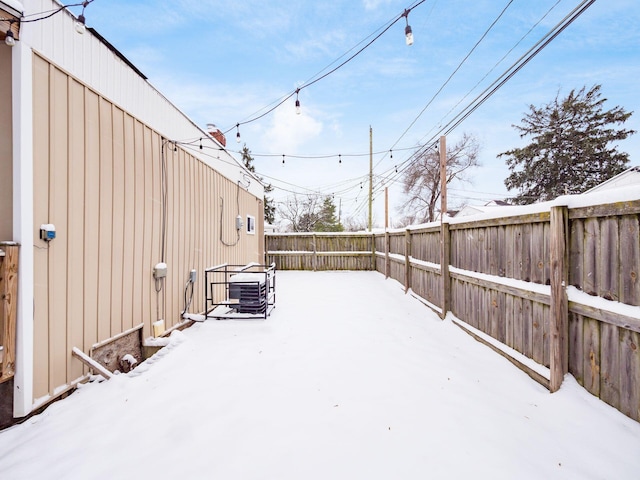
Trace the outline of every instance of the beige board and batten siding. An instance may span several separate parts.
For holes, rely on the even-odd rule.
[[[71,355],[72,347],[88,352],[93,345],[142,323],[145,337],[151,335],[151,324],[158,318],[164,318],[168,327],[179,323],[183,304],[183,289],[191,268],[198,272],[191,312],[204,309],[203,274],[205,268],[224,262],[239,264],[260,260],[263,249],[260,241],[261,221],[256,235],[248,235],[245,228],[236,234],[236,215],[263,218],[262,201],[183,149],[164,142],[160,134],[41,56],[33,55],[34,183],[34,288],[35,302],[34,325],[34,400],[51,397],[86,373],[86,367]],[[168,264],[168,275],[158,296],[152,274],[153,266],[163,260]],[[55,224],[56,239],[48,243],[39,239],[39,230],[42,223]],[[166,205],[166,229],[163,236],[163,201]],[[166,200],[163,194],[163,177],[166,183]],[[163,176],[162,158],[166,161]]]

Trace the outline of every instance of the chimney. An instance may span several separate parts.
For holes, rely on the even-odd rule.
[[[219,143],[224,147],[226,146],[226,139],[223,133],[213,124],[207,124],[207,132]]]

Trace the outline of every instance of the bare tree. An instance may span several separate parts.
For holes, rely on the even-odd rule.
[[[289,225],[289,229],[294,232],[329,231],[342,231],[343,227],[335,216],[335,206],[331,197],[314,194],[303,196],[294,195],[292,199],[278,204],[278,213]]]
[[[416,223],[430,222],[435,220],[441,191],[439,154],[435,149],[423,149],[416,151],[413,159],[403,175],[403,192],[407,195],[407,199],[402,206],[402,210],[405,214],[407,219],[410,218]],[[466,175],[467,170],[478,165],[479,142],[475,136],[465,133],[460,141],[447,148],[447,157],[446,180],[448,184],[455,179],[459,181],[469,181]]]

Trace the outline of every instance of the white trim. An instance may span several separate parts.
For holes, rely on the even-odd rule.
[[[14,417],[23,417],[33,410],[33,333],[34,272],[33,207],[33,101],[32,95],[33,59],[31,49],[23,42],[17,42],[12,49],[12,99],[13,131],[13,240],[20,244],[16,335],[16,370],[14,378]]]

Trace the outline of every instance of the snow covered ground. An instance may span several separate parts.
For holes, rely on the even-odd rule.
[[[268,320],[207,321],[172,335],[170,345],[130,373],[102,383],[92,383],[23,424],[0,432],[0,478],[5,479],[269,479],[640,479],[640,425],[582,390],[570,376],[553,396],[503,358],[474,340],[449,320],[443,321],[413,297],[404,294],[399,284],[373,272],[277,272],[277,306]]]

